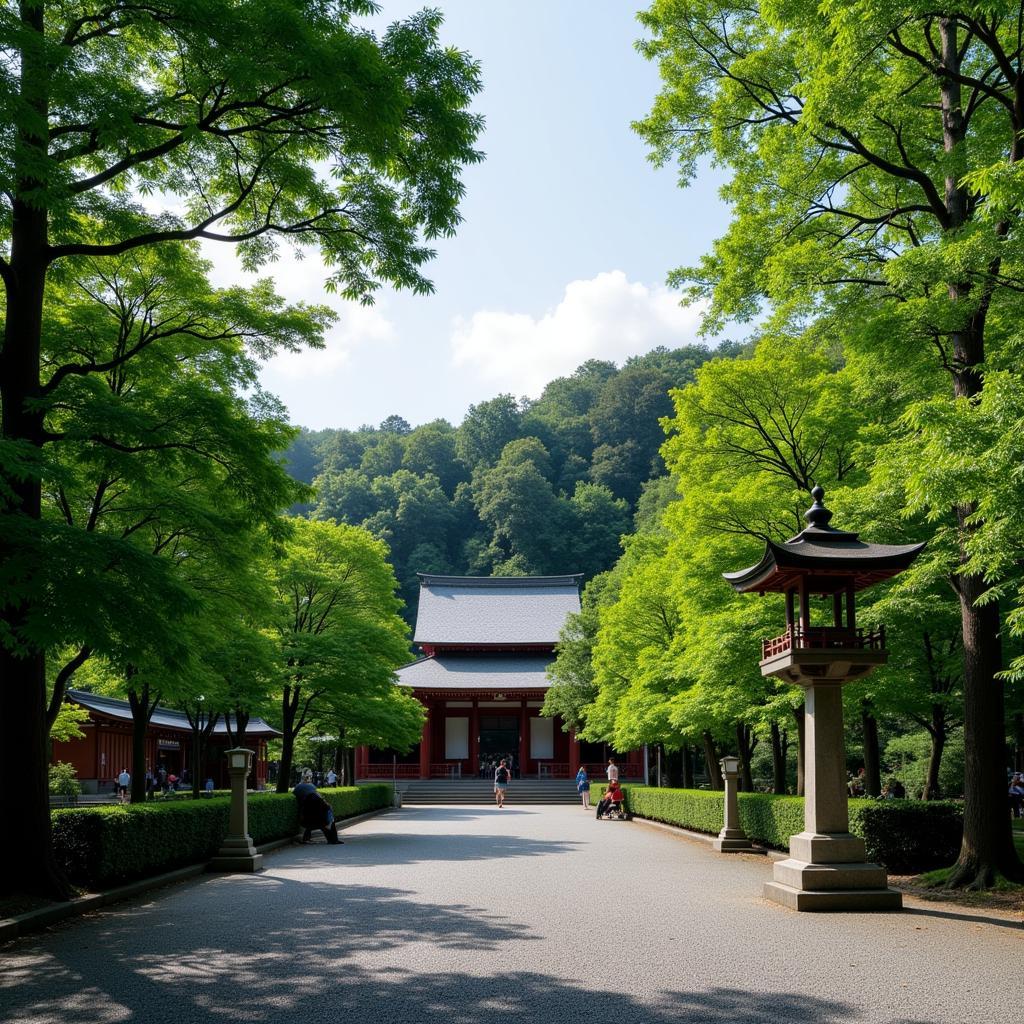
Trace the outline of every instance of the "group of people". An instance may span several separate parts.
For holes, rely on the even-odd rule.
[[[1011,817],[1018,818],[1024,817],[1024,773],[1013,773],[1009,783],[1008,793]]]
[[[599,819],[613,812],[622,813],[624,795],[619,782],[619,769],[615,762],[614,758],[610,758],[606,770],[608,785],[603,797],[596,807],[596,817]],[[590,810],[590,780],[585,767],[581,766],[575,780],[578,793],[581,797],[582,807],[586,810]]]
[[[307,773],[310,775],[310,780],[314,786],[320,786],[333,787],[338,784],[339,776],[332,766],[326,772],[312,769],[304,769],[300,778],[304,778]]]
[[[187,769],[184,770],[180,778],[161,764],[155,772],[148,767],[145,776],[146,799],[150,799],[157,790],[164,792],[176,791],[180,785],[187,787],[190,783]],[[131,791],[132,777],[127,767],[123,767],[115,780],[115,789],[118,800],[123,804],[129,803],[131,799]]]
[[[490,759],[482,759],[480,765],[480,777],[485,778],[491,774],[496,773],[501,764],[504,764],[510,778],[514,775],[514,756],[509,752],[508,754],[496,756]]]

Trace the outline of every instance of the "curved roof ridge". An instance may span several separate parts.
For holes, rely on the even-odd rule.
[[[551,576],[494,576],[490,577],[468,576],[456,576],[440,574],[416,572],[422,586],[502,587],[519,586],[578,586],[584,574],[580,573]]]

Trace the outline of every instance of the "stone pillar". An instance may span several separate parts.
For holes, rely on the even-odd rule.
[[[864,842],[849,832],[842,704],[842,681],[807,681],[805,700],[805,814],[804,831],[790,838],[790,858],[774,863],[773,880],[765,884],[764,896],[798,911],[871,910],[892,910],[902,908],[902,894],[887,887],[887,876],[884,867],[867,862]]]
[[[218,853],[210,862],[209,869],[215,871],[252,872],[262,869],[262,856],[256,850],[248,830],[246,781],[250,770],[253,751],[245,748],[234,748],[227,751],[229,773],[231,789],[231,801],[229,831]]]
[[[724,823],[717,839],[713,840],[712,845],[717,852],[761,852],[754,850],[740,823],[738,799],[739,759],[728,755],[720,760],[724,784]]]

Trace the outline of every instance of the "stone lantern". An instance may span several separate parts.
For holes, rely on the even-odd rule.
[[[724,803],[723,826],[717,838],[712,841],[712,848],[719,852],[745,852],[750,853],[761,852],[755,850],[743,829],[740,821],[738,799],[738,779],[740,767],[740,759],[732,755],[725,755],[720,762],[724,783]]]
[[[855,593],[906,570],[925,545],[880,545],[862,541],[857,533],[838,530],[829,525],[833,514],[823,505],[824,491],[818,486],[811,491],[814,503],[804,516],[808,527],[783,544],[768,542],[762,560],[746,569],[724,575],[737,592],[780,593],[785,594],[786,632],[762,643],[761,673],[805,688],[805,831],[790,838],[790,857],[774,864],[774,879],[765,885],[765,896],[797,910],[839,910],[900,909],[901,893],[888,888],[885,869],[867,862],[863,841],[849,833],[841,687],[868,674],[888,659],[883,625],[867,631],[856,626]],[[811,597],[831,598],[831,608],[822,621],[812,621]]]
[[[250,774],[253,751],[246,748],[233,748],[226,751],[231,788],[231,800],[229,830],[217,855],[210,861],[209,869],[215,871],[242,872],[255,872],[262,868],[262,855],[258,853],[248,832],[248,814],[246,780]]]

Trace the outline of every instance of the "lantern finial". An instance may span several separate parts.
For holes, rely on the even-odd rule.
[[[823,505],[824,489],[820,486],[815,486],[811,492],[814,502],[803,516],[809,527],[825,530],[831,529],[828,525],[834,513]]]

